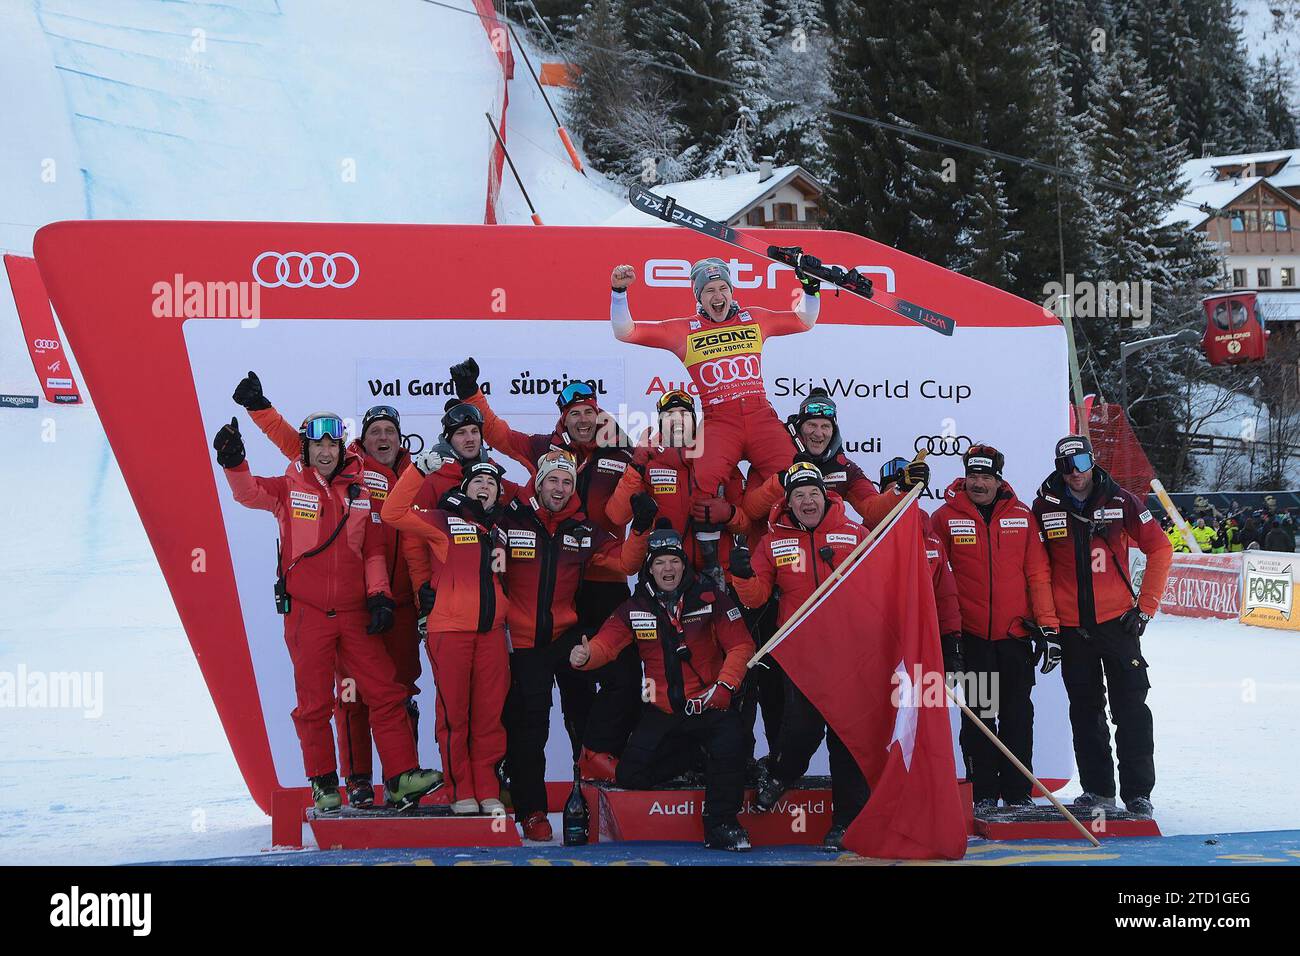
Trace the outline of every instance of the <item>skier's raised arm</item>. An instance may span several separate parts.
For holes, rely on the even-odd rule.
[[[624,264],[616,267],[611,274],[611,295],[610,316],[615,336],[618,340],[632,344],[665,349],[673,352],[681,359],[684,355],[684,331],[678,327],[687,321],[679,318],[639,324],[633,321],[628,303],[627,289],[634,281],[636,275],[632,266]]]

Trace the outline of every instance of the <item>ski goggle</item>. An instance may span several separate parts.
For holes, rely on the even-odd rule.
[[[783,484],[788,487],[795,483],[811,478],[820,483],[823,479],[822,472],[815,464],[805,461],[800,461],[792,464],[784,473]]]
[[[396,409],[387,405],[376,405],[368,409],[363,416],[362,428],[363,432],[374,421],[384,419],[391,420],[400,432],[400,416]]]
[[[882,467],[880,473],[881,481],[882,485],[887,483],[891,480],[901,480],[903,474],[910,463],[909,460],[902,457],[896,457],[886,462]]]
[[[309,419],[302,424],[302,435],[309,440],[318,441],[326,437],[341,441],[345,431],[342,419],[333,415],[321,415]]]
[[[1092,453],[1082,452],[1062,457],[1056,459],[1056,467],[1059,473],[1064,475],[1087,471],[1094,467],[1095,462]]]
[[[483,417],[479,410],[473,405],[462,403],[454,406],[443,416],[442,423],[445,434],[449,435],[465,425],[476,425],[482,427],[483,423]]]
[[[685,391],[678,389],[674,389],[665,393],[656,403],[657,412],[662,413],[674,408],[680,408],[690,411],[693,415],[696,410],[694,399]]]
[[[588,399],[594,400],[596,396],[595,388],[587,382],[575,381],[564,387],[557,396],[557,406],[564,411],[568,406],[579,400]]]
[[[804,419],[815,418],[822,418],[835,419],[837,410],[834,404],[822,402],[811,402],[803,407],[800,417]]]

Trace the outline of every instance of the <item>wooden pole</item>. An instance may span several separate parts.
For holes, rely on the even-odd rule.
[[[846,568],[850,567],[872,542],[879,536],[882,530],[888,527],[899,513],[918,498],[924,486],[919,483],[900,499],[882,521],[878,523],[866,537],[832,572],[813,592],[766,643],[748,661],[747,668],[751,668],[785,638],[793,622],[797,622],[808,607],[821,597],[832,584],[838,580]],[[923,451],[919,457],[925,457]]]
[[[1021,773],[1027,777],[1035,787],[1042,791],[1059,812],[1087,839],[1096,847],[1102,846],[1097,839],[1024,765],[973,712],[964,701],[957,697],[945,681],[944,686],[946,694],[961,710],[967,717]]]

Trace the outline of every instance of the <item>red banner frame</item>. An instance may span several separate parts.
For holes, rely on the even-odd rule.
[[[608,336],[608,272],[621,261],[639,267],[635,311],[645,317],[680,315],[690,294],[682,269],[707,254],[733,258],[733,251],[693,232],[660,228],[474,226],[148,221],[88,221],[54,223],[39,230],[33,243],[42,278],[96,399],[96,409],[159,562],[237,760],[255,802],[269,813],[272,791],[278,786],[240,608],[212,463],[182,329],[185,315],[155,316],[155,285],[179,275],[196,282],[253,281],[252,262],[268,250],[346,254],[356,262],[355,278],[339,273],[334,287],[261,286],[260,321],[296,318],[487,321],[504,319],[592,321],[592,335]],[[839,232],[760,230],[766,242],[811,245],[825,261],[862,267],[886,288],[956,318],[960,327],[1013,328],[1060,327],[1055,317],[1040,306],[856,235]],[[961,342],[939,337],[879,307],[827,291],[822,323],[905,327],[915,333],[917,350]],[[746,305],[788,308],[792,279],[764,260],[740,260],[737,273]],[[140,428],[139,376],[143,365],[149,376],[149,428]],[[197,547],[206,553],[206,573],[192,571]],[[158,453],[159,434],[170,436],[165,456]]]

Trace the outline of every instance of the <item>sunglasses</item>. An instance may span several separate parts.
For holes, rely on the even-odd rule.
[[[1061,457],[1056,460],[1057,469],[1062,475],[1087,471],[1094,467],[1094,457],[1089,453],[1083,452],[1072,455]]]
[[[596,393],[594,387],[586,382],[577,381],[565,386],[557,396],[557,405],[562,410],[577,400],[585,398],[595,398]]]
[[[344,434],[344,425],[341,419],[336,416],[319,416],[304,423],[303,432],[307,439],[318,441],[326,437],[341,441]]]
[[[804,405],[803,414],[804,418],[821,417],[834,419],[836,415],[836,406],[832,404],[819,402],[815,402]]]

